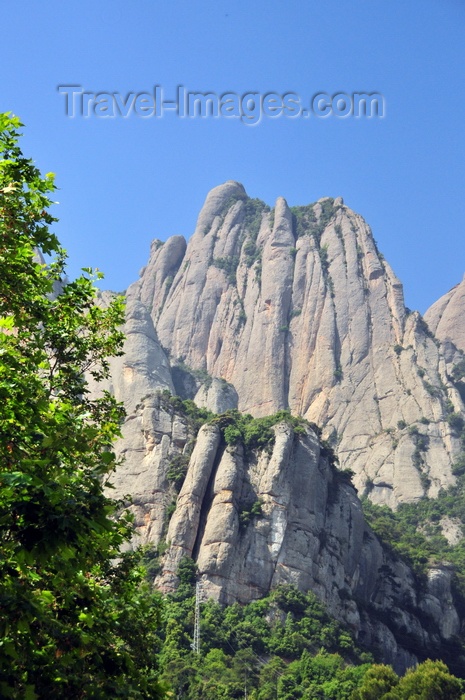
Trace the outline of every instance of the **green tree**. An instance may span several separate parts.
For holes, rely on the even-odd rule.
[[[4,698],[157,698],[165,696],[156,681],[155,658],[160,601],[145,588],[137,553],[120,554],[121,546],[131,537],[131,524],[128,516],[115,517],[122,505],[109,498],[103,487],[117,461],[111,445],[118,434],[123,412],[109,393],[93,400],[86,389],[86,373],[98,381],[108,374],[108,356],[121,353],[122,335],[117,329],[123,318],[123,302],[116,298],[106,310],[95,304],[94,274],[89,269],[77,280],[65,285],[65,255],[50,227],[55,220],[48,211],[55,188],[52,173],[42,177],[32,161],[24,157],[18,144],[20,121],[7,114],[0,114],[0,402],[0,658],[0,695]]]
[[[274,656],[270,660],[266,665],[262,667],[260,674],[260,690],[257,696],[259,700],[275,700],[279,695],[279,683],[281,676],[286,672],[286,664],[281,658]]]
[[[160,665],[163,670],[163,679],[167,681],[177,696],[184,697],[195,680],[197,671],[198,657],[190,649],[191,638],[186,633],[180,623],[172,617],[169,617],[166,623],[164,634],[164,641],[160,657]]]
[[[370,667],[365,675],[361,684],[357,690],[355,690],[352,696],[352,700],[377,700],[384,697],[393,689],[395,689],[399,682],[399,678],[390,665],[376,664]]]
[[[459,679],[451,675],[447,667],[443,662],[439,661],[426,660],[426,661],[414,668],[409,670],[400,681],[397,689],[397,697],[402,700],[459,700],[462,696],[462,684]]]

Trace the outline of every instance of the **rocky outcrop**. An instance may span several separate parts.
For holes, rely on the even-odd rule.
[[[349,480],[331,467],[316,435],[308,428],[304,436],[297,436],[290,425],[282,423],[275,426],[275,441],[272,451],[246,450],[242,445],[226,446],[218,424],[214,423],[200,430],[166,535],[168,546],[158,584],[166,592],[177,586],[177,569],[183,556],[193,557],[197,563],[204,596],[226,603],[245,602],[262,597],[279,584],[294,584],[302,590],[313,590],[333,615],[350,627],[362,643],[378,649],[384,659],[401,671],[416,661],[411,649],[433,651],[452,641],[461,626],[451,593],[451,572],[446,567],[430,569],[427,582],[421,587],[408,567],[384,549],[365,523],[359,501]]]
[[[156,544],[161,540],[166,524],[167,510],[173,498],[173,491],[167,475],[173,460],[189,449],[195,436],[185,416],[177,414],[167,402],[162,400],[160,392],[175,393],[168,360],[159,343],[152,320],[145,306],[129,290],[126,301],[126,319],[124,327],[125,338],[122,355],[110,359],[111,379],[97,384],[88,376],[88,388],[95,396],[103,390],[111,392],[124,406],[126,414],[121,430],[122,437],[115,442],[114,449],[120,460],[120,464],[110,478],[112,486],[111,497],[128,501],[129,509],[134,515],[136,529],[133,544]],[[102,293],[99,302],[104,305],[110,301],[111,293]]]
[[[384,549],[364,521],[360,503],[347,475],[333,469],[315,433],[310,429],[298,437],[287,423],[276,424],[273,450],[245,449],[241,444],[227,446],[218,419],[199,428],[164,389],[136,402],[123,427],[123,438],[115,448],[124,459],[112,479],[114,489],[111,494],[121,497],[129,493],[136,529],[133,543],[166,549],[157,586],[171,592],[177,585],[177,569],[183,556],[193,557],[197,564],[204,595],[225,603],[250,601],[261,597],[281,583],[295,584],[302,590],[312,590],[327,606],[330,613],[350,627],[361,644],[376,650],[381,658],[401,672],[425,654],[442,653],[458,633],[460,622],[451,592],[451,571],[444,567],[430,570],[428,581],[421,586],[409,568]],[[176,488],[183,481],[179,496]]]
[[[184,555],[196,560],[206,595],[226,603],[259,598],[281,583],[291,583],[303,590],[313,590],[336,617],[350,626],[362,643],[380,649],[384,659],[401,671],[420,657],[451,644],[461,625],[451,592],[451,572],[446,566],[433,568],[421,587],[410,569],[383,547],[365,523],[358,497],[346,474],[337,473],[328,460],[328,452],[311,429],[298,436],[286,421],[276,425],[272,451],[226,444],[221,419],[215,419],[202,426],[170,395],[193,399],[198,406],[220,414],[235,408],[262,417],[284,408],[322,426],[344,469],[353,469],[355,486],[375,501],[392,506],[431,495],[454,482],[451,466],[462,448],[457,418],[463,414],[465,389],[456,370],[463,359],[459,335],[441,334],[447,309],[452,313],[452,297],[428,323],[443,341],[441,345],[420,316],[405,309],[401,285],[378,251],[367,223],[339,200],[325,198],[313,205],[290,209],[281,197],[272,211],[264,203],[249,199],[241,185],[231,181],[210,192],[189,243],[177,235],[164,243],[154,241],[148,265],[128,291],[125,354],[112,360],[112,380],[106,387],[124,402],[127,415],[116,450],[123,459],[112,479],[116,498],[131,494],[137,542],[167,548],[157,585],[171,591],[177,584],[177,569]],[[452,538],[460,536],[452,521],[443,521]]]
[[[172,362],[229,382],[237,393],[239,409],[259,417],[286,408],[322,426],[337,450],[341,466],[354,470],[356,487],[376,502],[396,506],[399,502],[416,500],[455,483],[451,466],[462,447],[458,436],[447,420],[447,411],[464,411],[460,393],[450,378],[447,363],[421,316],[405,309],[401,284],[379,252],[368,225],[339,199],[325,198],[313,205],[290,209],[281,197],[273,210],[258,200],[249,200],[241,184],[231,181],[210,191],[188,245],[180,236],[153,245],[149,263],[130,291],[150,313],[160,341]],[[195,400],[218,409],[235,405],[232,399],[222,403],[216,391],[209,398],[207,389],[201,389]],[[200,387],[194,383],[193,399]]]
[[[118,400],[124,401],[126,411],[129,417],[141,399],[160,389],[166,389],[174,393],[170,367],[166,355],[161,347],[151,318],[144,304],[136,297],[128,293],[126,300],[126,320],[124,328],[125,340],[122,356],[113,360],[111,371],[113,392]]]
[[[465,276],[461,283],[454,287],[429,308],[425,315],[425,319],[434,335],[443,343],[453,343],[460,351],[465,352]]]
[[[224,380],[219,380],[214,378],[209,381],[202,383],[194,397],[194,401],[199,407],[206,408],[212,412],[219,414],[233,409],[237,409],[238,405],[238,396],[236,391],[233,386]]]
[[[166,528],[169,508],[175,496],[172,483],[168,477],[173,464],[191,450],[195,436],[188,420],[168,406],[159,395],[147,397],[134,407],[133,411],[126,419],[122,428],[122,438],[115,444],[115,449],[122,461],[110,479],[113,487],[111,497],[129,499],[129,509],[134,515],[135,534],[133,540],[134,547],[140,544],[157,546],[163,538]]]

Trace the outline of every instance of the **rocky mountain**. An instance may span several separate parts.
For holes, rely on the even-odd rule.
[[[451,589],[452,568],[442,564],[431,565],[425,582],[421,583],[410,567],[382,545],[365,522],[360,502],[348,475],[332,466],[331,450],[323,446],[314,430],[305,424],[296,428],[287,419],[279,420],[268,430],[272,438],[265,446],[226,443],[228,416],[213,418],[199,428],[202,417],[187,414],[183,403],[166,389],[147,395],[127,418],[119,451],[126,458],[113,480],[117,496],[131,492],[138,542],[157,547],[163,554],[156,586],[165,592],[173,592],[178,585],[177,570],[184,556],[195,559],[204,596],[224,603],[247,602],[262,597],[283,582],[317,594],[332,615],[349,627],[359,641],[400,672],[430,654],[459,653],[455,643],[461,628],[461,613]]]
[[[342,467],[354,470],[356,487],[376,502],[391,505],[419,499],[426,493],[432,496],[455,481],[450,469],[461,449],[461,442],[447,420],[450,413],[463,411],[463,403],[435,339],[420,315],[405,309],[402,286],[378,250],[370,229],[361,217],[344,205],[342,199],[323,199],[315,204],[290,209],[281,197],[272,211],[262,202],[248,198],[241,184],[228,182],[211,191],[200,214],[195,232],[188,243],[180,236],[153,243],[149,263],[129,292],[149,313],[161,343],[185,389],[186,370],[231,384],[229,399],[221,407],[237,405],[240,410],[259,417],[286,408],[320,425],[336,449]],[[199,384],[182,394],[194,398]]]
[[[461,283],[454,287],[429,308],[425,315],[425,319],[436,338],[443,343],[450,352],[452,344],[460,351],[465,352],[465,276]]]
[[[115,496],[131,495],[138,542],[162,547],[164,557],[156,585],[167,591],[176,587],[178,565],[184,556],[195,558],[206,595],[226,603],[256,599],[284,581],[316,592],[335,616],[350,626],[361,641],[382,650],[383,658],[400,670],[412,663],[419,652],[452,645],[462,622],[451,591],[452,570],[443,565],[430,566],[426,584],[421,586],[410,568],[382,545],[366,524],[349,473],[360,494],[392,507],[431,496],[455,483],[453,465],[461,458],[465,390],[464,333],[460,320],[465,288],[463,283],[432,307],[424,319],[404,306],[402,286],[378,250],[368,225],[339,199],[324,198],[314,204],[290,209],[281,197],[273,209],[247,196],[241,184],[228,182],[210,191],[189,242],[180,236],[153,242],[148,263],[128,292],[125,355],[112,361],[112,381],[107,387],[125,404],[127,415],[117,449],[123,460],[113,479]],[[236,422],[246,413],[252,433],[267,434],[267,444],[245,442]],[[259,419],[285,410],[267,425]],[[462,537],[459,524],[448,521],[457,538]],[[315,433],[320,425],[325,443]],[[334,467],[333,452],[341,469]]]
[[[161,573],[155,583],[166,592],[172,592],[178,584],[176,572],[183,557],[192,557],[196,561],[204,595],[224,603],[245,602],[262,597],[280,584],[292,584],[305,591],[312,590],[326,605],[329,612],[348,626],[361,644],[375,650],[398,670],[403,671],[418,660],[418,650],[440,653],[445,646],[453,647],[461,624],[451,591],[451,570],[446,566],[435,566],[429,570],[426,586],[420,587],[411,569],[383,547],[365,523],[360,503],[347,475],[334,470],[316,434],[308,428],[298,433],[285,421],[275,424],[273,449],[248,449],[241,444],[229,445],[225,443],[226,432],[221,430],[221,421],[214,421],[200,429],[166,533],[167,548]]]

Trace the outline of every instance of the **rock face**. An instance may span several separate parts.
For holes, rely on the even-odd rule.
[[[335,471],[312,429],[298,437],[286,422],[276,425],[272,452],[227,445],[218,419],[200,427],[170,395],[193,399],[197,405],[219,414],[237,408],[260,418],[284,408],[320,425],[337,454],[342,468],[354,470],[356,487],[376,502],[391,505],[414,500],[454,483],[451,466],[462,448],[456,416],[463,414],[465,393],[464,337],[458,328],[465,290],[461,284],[427,312],[429,328],[419,314],[406,311],[401,285],[378,251],[368,225],[339,200],[323,199],[315,204],[291,209],[281,197],[273,210],[247,196],[241,184],[228,182],[209,193],[190,242],[179,236],[152,244],[150,260],[128,292],[125,355],[112,361],[112,380],[106,387],[125,403],[127,415],[116,450],[123,459],[112,480],[116,498],[131,494],[136,527],[136,543],[168,545],[157,584],[168,591],[177,585],[177,566],[184,555],[196,560],[206,594],[223,602],[246,602],[264,595],[279,583],[292,583],[304,590],[313,589],[336,617],[351,626],[361,642],[381,649],[384,660],[402,670],[415,661],[409,648],[433,651],[449,643],[461,628],[451,593],[451,573],[446,567],[431,569],[427,583],[421,588],[409,568],[384,549],[365,523],[357,495],[347,478]],[[460,536],[455,522],[443,522],[451,540]]]
[[[429,308],[425,315],[425,319],[434,335],[443,343],[453,343],[457,349],[465,353],[465,276],[461,283],[457,285]]]
[[[282,423],[275,426],[275,440],[272,452],[244,450],[243,446],[226,446],[217,424],[203,426],[200,431],[166,536],[169,546],[157,584],[167,592],[177,586],[176,570],[183,556],[194,557],[199,570],[204,595],[225,603],[246,602],[263,596],[280,583],[294,584],[302,590],[314,590],[333,615],[350,626],[361,642],[378,649],[386,661],[402,671],[417,660],[408,649],[437,649],[459,632],[460,622],[450,591],[451,572],[442,568],[431,569],[426,588],[420,589],[410,569],[385,551],[364,521],[360,503],[350,482],[331,467],[315,434],[309,428],[305,436],[296,436],[289,425]]]
[[[224,381],[215,378],[202,384],[194,396],[195,403],[200,407],[206,408],[214,413],[220,414],[232,409],[237,409],[238,405],[238,396],[233,386]]]
[[[447,370],[447,364],[422,317],[405,309],[401,284],[379,253],[370,230],[362,218],[338,200],[326,198],[312,205],[290,209],[281,197],[272,211],[262,202],[248,198],[241,184],[228,182],[211,191],[200,214],[195,232],[188,244],[179,236],[153,244],[149,262],[130,292],[149,312],[161,343],[172,360],[230,383],[236,390],[239,410],[259,417],[286,408],[322,426],[337,451],[342,467],[354,470],[356,487],[376,502],[396,506],[399,502],[417,500],[455,482],[450,468],[460,450],[460,442],[447,420],[447,410],[463,411],[463,402]],[[202,389],[196,398],[204,405],[233,407],[234,399],[222,402]]]
[[[194,437],[185,418],[163,408],[158,392],[164,391],[175,394],[168,360],[158,341],[152,320],[145,306],[128,291],[126,302],[126,313],[124,355],[110,359],[111,380],[97,385],[89,379],[89,387],[92,392],[110,391],[125,406],[126,416],[121,431],[123,436],[115,443],[115,451],[122,461],[111,478],[113,497],[123,499],[129,495],[132,502],[129,508],[135,516],[136,533],[133,544],[160,542],[166,522],[166,512],[172,496],[166,475],[170,462]],[[105,305],[108,301],[108,293],[103,293],[99,302]]]

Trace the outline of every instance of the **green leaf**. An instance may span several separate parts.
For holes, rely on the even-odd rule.
[[[90,629],[94,624],[94,620],[92,616],[88,613],[81,612],[79,615],[79,621],[85,623]]]
[[[12,487],[26,486],[32,483],[33,477],[29,474],[18,471],[13,472],[0,472],[0,483],[8,485]]]
[[[12,330],[14,327],[14,320],[12,316],[8,316],[6,317],[4,316],[0,318],[0,328],[7,330]]]
[[[54,603],[55,599],[55,598],[52,592],[48,590],[42,590],[38,592],[38,597],[48,604],[50,604]]]
[[[24,699],[27,700],[38,700],[36,699],[40,696],[36,694],[34,685],[27,685],[25,688]]]

